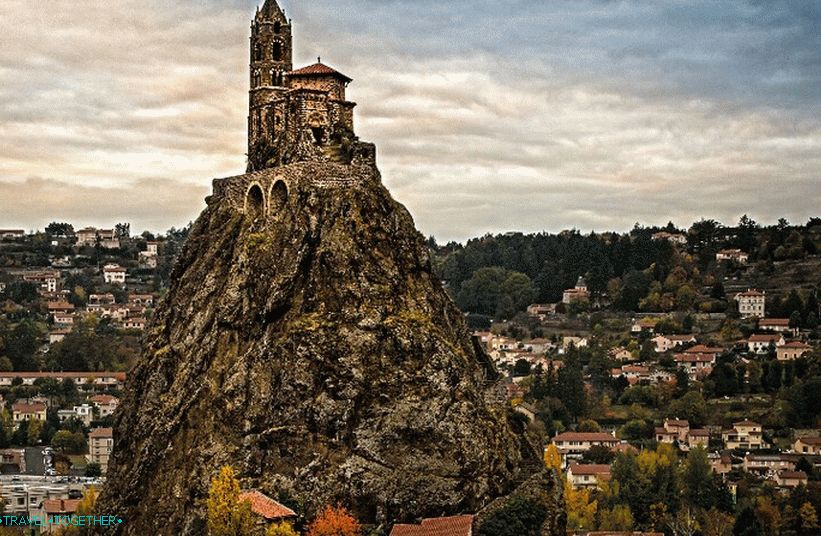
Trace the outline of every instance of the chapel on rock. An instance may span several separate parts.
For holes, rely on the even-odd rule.
[[[352,79],[319,61],[313,65],[293,70],[292,24],[275,0],[266,0],[262,8],[258,9],[251,26],[250,49],[250,78],[248,132],[248,171],[250,172],[301,161],[326,161],[334,163],[350,163],[357,139],[354,133],[353,114],[355,103],[346,100],[346,88]]]

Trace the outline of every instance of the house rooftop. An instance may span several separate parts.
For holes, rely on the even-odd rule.
[[[296,513],[291,509],[285,506],[257,490],[251,490],[240,493],[240,502],[247,501],[250,503],[252,512],[268,520],[277,520],[296,517]]]
[[[470,536],[472,533],[472,528],[474,516],[470,515],[457,516],[431,519],[424,519],[419,525],[405,524],[396,524],[390,532],[390,536]]]

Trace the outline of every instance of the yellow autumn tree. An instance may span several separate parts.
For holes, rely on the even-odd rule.
[[[269,526],[265,533],[265,536],[300,536],[294,529],[291,523],[285,522],[277,523]]]
[[[544,462],[547,468],[554,469],[560,473],[562,469],[561,455],[556,446],[552,443],[544,450]]]
[[[590,491],[587,489],[574,489],[570,483],[565,480],[564,491],[565,503],[567,515],[567,528],[571,530],[591,530],[595,529],[595,516],[597,509],[598,501],[591,499]]]
[[[604,509],[599,512],[599,529],[603,531],[614,531],[629,532],[633,530],[634,526],[634,519],[629,506],[625,505],[617,505],[610,509]]]
[[[240,486],[232,467],[224,466],[220,469],[220,473],[211,480],[207,502],[207,523],[209,536],[243,536],[251,532],[253,524],[250,501],[240,501]]]

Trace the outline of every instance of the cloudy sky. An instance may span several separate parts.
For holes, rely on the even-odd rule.
[[[357,134],[376,143],[385,184],[412,212],[421,231],[445,240],[503,231],[626,230],[636,222],[661,225],[670,220],[684,226],[704,216],[731,223],[745,213],[764,223],[783,217],[798,223],[821,211],[821,3],[814,0],[654,1],[576,0],[282,0],[295,25],[295,64],[304,66],[318,57],[355,79],[348,96],[357,102]],[[242,173],[244,166],[249,22],[257,3],[253,0],[1,0],[0,5],[0,227],[38,228],[55,219],[100,226],[129,220],[134,230],[162,230],[187,223],[202,209],[212,178]]]

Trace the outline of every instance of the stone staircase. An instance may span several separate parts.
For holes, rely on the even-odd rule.
[[[349,163],[348,159],[342,150],[341,145],[337,144],[329,144],[322,147],[323,154],[327,157],[330,162],[338,164],[347,164]]]

